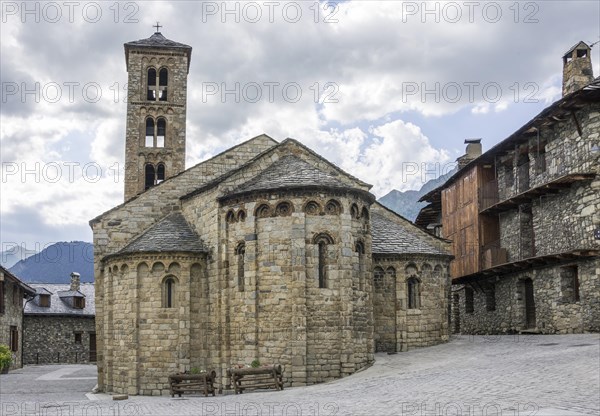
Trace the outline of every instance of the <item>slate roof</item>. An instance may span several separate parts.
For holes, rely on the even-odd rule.
[[[244,193],[259,190],[270,190],[284,188],[312,187],[319,186],[333,188],[348,188],[348,186],[337,179],[332,174],[324,172],[311,165],[307,162],[293,155],[285,155],[268,167],[254,178],[234,189],[230,194]]]
[[[130,48],[154,48],[177,49],[184,50],[188,58],[188,73],[191,57],[192,46],[173,41],[164,37],[160,32],[155,32],[151,37],[135,41],[131,41],[124,44],[125,49],[126,63],[128,64],[129,61],[128,56]]]
[[[25,315],[61,315],[84,316],[95,316],[95,289],[93,283],[81,283],[79,291],[85,298],[85,308],[79,309],[70,307],[66,300],[61,299],[61,294],[70,293],[70,284],[62,284],[38,283],[29,285],[35,289],[37,293],[47,294],[51,294],[50,299],[50,307],[42,307],[38,305],[39,301],[39,294],[35,299],[25,303],[24,312]]]
[[[135,41],[131,41],[124,44],[127,46],[146,47],[160,47],[175,48],[192,49],[191,46],[173,41],[166,38],[159,32],[155,32],[152,36],[148,38]]]
[[[371,219],[372,239],[372,250],[373,254],[431,254],[448,255],[448,253],[427,241],[427,239],[418,235],[420,231],[416,230],[411,230],[410,227],[416,227],[411,224],[404,226],[399,223],[392,220],[381,214],[372,211]]]
[[[75,291],[68,290],[64,291],[60,291],[56,292],[59,297],[85,297],[85,295],[80,291]]]
[[[131,242],[116,254],[122,254],[142,252],[172,252],[176,251],[206,253],[208,249],[198,235],[192,230],[182,214],[178,212],[168,215],[149,228]]]

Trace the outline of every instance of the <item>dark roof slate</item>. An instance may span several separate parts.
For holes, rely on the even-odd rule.
[[[178,212],[168,215],[149,228],[116,254],[124,254],[140,252],[195,252],[204,253],[209,251],[198,235],[192,230],[182,214]]]
[[[173,48],[192,49],[191,46],[173,41],[166,38],[159,32],[155,32],[152,36],[148,38],[135,41],[131,41],[124,44],[127,46],[142,47],[152,47]]]
[[[79,290],[73,293],[80,293],[75,297],[85,297],[85,307],[81,309],[71,307],[68,300],[69,296],[64,295],[72,293],[70,289],[70,284],[56,284],[42,283],[40,284],[31,284],[31,287],[37,292],[36,299],[25,302],[24,311],[24,315],[61,315],[84,316],[95,316],[95,289],[93,283],[81,283]],[[39,294],[50,294],[50,307],[45,307],[39,306]]]
[[[408,227],[403,226],[381,214],[372,211],[371,219],[372,233],[372,252],[375,254],[429,254],[448,255],[448,253],[441,249],[434,246],[424,238],[418,236],[416,232]],[[410,224],[411,228],[414,225]]]
[[[285,155],[276,161],[255,177],[233,190],[231,194],[243,193],[252,191],[311,186],[321,186],[335,188],[345,188],[349,187],[337,179],[332,174],[324,172],[311,165],[307,162],[293,155]]]

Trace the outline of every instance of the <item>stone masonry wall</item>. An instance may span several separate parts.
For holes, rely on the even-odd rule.
[[[596,258],[567,264],[508,275],[496,281],[492,280],[474,286],[474,304],[472,313],[466,313],[465,306],[464,286],[456,284],[452,290],[460,295],[459,311],[461,332],[465,334],[485,334],[514,333],[526,329],[530,329],[549,334],[593,332],[600,332],[600,259]],[[526,328],[525,313],[525,299],[522,283],[523,279],[531,279],[533,283],[536,328]],[[572,270],[576,265],[579,284],[579,300],[575,300],[571,286],[565,285],[565,273]],[[491,287],[495,287],[495,310],[487,311],[486,292]],[[451,316],[455,316],[455,310]]]
[[[34,364],[79,363],[90,363],[90,334],[96,334],[94,317],[43,316],[25,315],[24,320],[24,352],[23,359],[25,365]],[[81,342],[76,342],[75,333],[81,333]]]
[[[18,368],[22,367],[21,358],[21,353],[23,350],[23,329],[22,325],[23,309],[23,294],[22,289],[4,276],[5,281],[0,281],[4,288],[4,313],[0,313],[0,343],[10,347],[10,327],[13,326],[17,327],[19,342],[18,351],[12,353],[12,359],[11,368]]]
[[[384,284],[382,288],[374,290],[375,343],[379,343],[378,351],[398,352],[441,343],[449,339],[448,318],[448,297],[449,283],[448,270],[449,262],[447,258],[423,255],[388,256],[376,255],[374,259],[374,268],[379,268],[385,271]],[[408,309],[408,295],[407,280],[411,277],[416,277],[420,281],[419,285],[418,308]],[[392,278],[391,268],[396,276]],[[390,293],[395,287],[395,293]]]

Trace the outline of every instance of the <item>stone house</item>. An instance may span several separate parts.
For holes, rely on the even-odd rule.
[[[95,298],[94,283],[80,283],[80,277],[78,273],[71,273],[71,284],[31,284],[35,291],[35,295],[24,304],[23,364],[83,363],[96,362]]]
[[[416,221],[418,225],[431,229],[441,228],[442,235],[452,241],[452,250],[455,257],[451,263],[453,331],[472,334],[527,332],[540,333],[579,333],[600,330],[600,176],[600,78],[593,79],[590,47],[581,41],[563,56],[563,97],[551,105],[508,137],[483,154],[479,141],[468,141],[467,154],[458,160],[461,169],[443,185],[421,198],[431,203],[421,211]]]
[[[24,283],[13,274],[0,265],[0,344],[7,345],[12,352],[12,358],[11,369],[22,367],[23,337],[23,299],[27,299],[33,295],[35,291],[32,287]]]
[[[403,351],[448,340],[448,243],[427,233],[375,202],[368,184],[347,173],[292,138],[279,143],[266,135],[257,136],[184,171],[185,145],[186,86],[191,47],[168,40],[157,32],[150,38],[125,44],[129,83],[126,133],[125,202],[90,221],[94,236],[96,300],[96,330],[98,338],[98,382],[100,390],[132,394],[167,394],[169,374],[194,368],[217,370],[219,387],[228,388],[227,367],[254,362],[283,364],[285,385],[301,385],[322,382],[345,376],[373,363],[375,351]]]

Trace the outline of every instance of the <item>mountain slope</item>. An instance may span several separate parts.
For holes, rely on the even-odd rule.
[[[422,186],[418,191],[414,190],[410,190],[402,192],[394,189],[377,201],[383,205],[410,220],[414,222],[419,212],[427,203],[418,201],[422,196],[445,183],[447,179],[455,173],[456,169],[453,170],[435,179],[429,181]]]
[[[93,244],[80,241],[73,242],[58,242],[47,247],[39,253],[18,262],[13,266],[9,270],[25,282],[62,283],[70,283],[70,273],[79,272],[81,276],[81,282],[93,282]]]
[[[15,265],[18,261],[23,260],[37,253],[35,250],[29,250],[22,246],[12,243],[3,243],[4,251],[0,252],[0,265],[8,269],[9,268]]]

